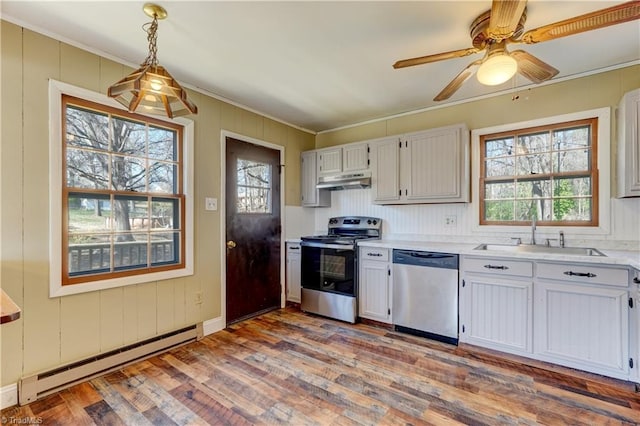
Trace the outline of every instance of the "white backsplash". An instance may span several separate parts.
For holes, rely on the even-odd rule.
[[[298,206],[285,206],[284,219],[284,231],[285,239],[296,239],[302,236],[307,236],[315,233],[315,220],[316,211],[312,208],[305,208]],[[326,233],[326,224],[325,229],[324,233]]]
[[[477,208],[475,204],[427,204],[405,205],[375,205],[371,203],[371,189],[353,189],[332,192],[332,203],[330,208],[306,208],[287,206],[285,232],[286,238],[294,238],[315,233],[326,233],[329,217],[353,215],[378,217],[383,219],[383,238],[387,239],[429,241],[444,241],[478,243],[485,242],[509,242],[511,237],[521,237],[523,242],[530,242],[531,231],[529,227],[506,227],[488,232],[477,226],[473,209]],[[563,228],[567,245],[576,246],[594,246],[607,249],[640,250],[640,198],[611,200],[611,225],[608,232],[596,232],[583,228]],[[557,238],[560,228],[537,227],[536,240],[542,242],[546,238]],[[456,221],[454,225],[445,225],[452,218]]]

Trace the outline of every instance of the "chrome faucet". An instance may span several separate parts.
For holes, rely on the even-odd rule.
[[[561,231],[559,233],[559,246],[562,248],[566,247],[565,246],[565,242],[564,233],[565,232]]]
[[[531,245],[535,245],[536,243],[535,237],[536,223],[536,219],[535,214],[533,217],[532,215],[531,232]]]

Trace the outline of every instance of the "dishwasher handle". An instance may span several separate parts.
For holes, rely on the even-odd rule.
[[[455,257],[457,255],[439,253],[423,252],[412,252],[410,255],[413,257],[427,259],[443,259]]]
[[[394,265],[411,265],[421,267],[431,267],[458,270],[459,258],[457,254],[437,252],[420,251],[397,249],[393,249],[393,261]]]

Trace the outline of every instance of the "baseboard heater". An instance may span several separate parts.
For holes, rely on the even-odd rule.
[[[108,373],[119,369],[126,365],[145,359],[181,345],[198,340],[203,336],[203,323],[198,324],[117,349],[49,371],[43,372],[22,378],[18,384],[18,402],[21,406],[31,403],[39,398],[56,392],[79,383]]]

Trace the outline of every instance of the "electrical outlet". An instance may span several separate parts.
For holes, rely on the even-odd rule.
[[[450,227],[452,228],[457,226],[457,219],[456,215],[449,215],[445,216],[445,227]]]
[[[218,210],[217,209],[217,198],[213,198],[207,197],[205,199],[205,210],[212,211]]]
[[[202,292],[196,292],[195,295],[195,303],[196,305],[201,304],[203,303],[203,299]]]

